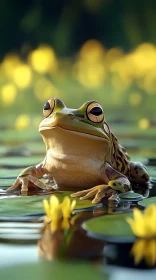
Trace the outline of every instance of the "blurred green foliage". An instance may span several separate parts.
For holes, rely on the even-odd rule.
[[[87,100],[93,99],[99,101],[104,109],[107,120],[130,120],[137,123],[143,129],[155,125],[156,79],[156,54],[155,19],[156,3],[152,0],[138,1],[132,0],[123,1],[109,0],[51,1],[44,0],[12,1],[6,0],[0,2],[0,16],[1,36],[0,55],[1,59],[0,66],[0,119],[2,123],[13,115],[18,118],[16,127],[28,127],[28,117],[32,114],[41,114],[43,104],[51,97],[55,96],[60,98],[66,103],[67,107],[79,107]]]
[[[52,45],[59,55],[71,55],[77,51],[85,41],[91,38],[96,38],[103,42],[107,49],[117,46],[123,47],[127,52],[142,42],[149,42],[156,43],[155,30],[155,22],[156,2],[152,0],[120,0],[78,0],[80,1],[70,0],[62,1],[36,0],[18,1],[2,0],[0,5],[1,46],[0,47],[1,57],[7,52],[14,51],[21,51],[21,47],[27,44],[31,47],[36,47],[41,43],[46,43]]]

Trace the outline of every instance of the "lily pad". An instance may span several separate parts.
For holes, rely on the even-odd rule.
[[[126,213],[122,214],[115,214],[97,217],[89,220],[83,223],[82,227],[86,230],[88,231],[88,235],[101,239],[108,241],[130,242],[134,241],[135,238],[133,233],[129,225],[126,221],[127,216],[128,217],[132,217],[132,213]]]
[[[44,215],[43,199],[49,199],[50,195],[43,195],[41,196],[23,196],[7,198],[3,198],[1,201],[0,206],[0,217],[3,216],[8,216],[35,215]],[[93,205],[91,201],[87,200],[83,200],[76,199],[77,203],[74,210],[75,212],[82,211],[88,211],[101,206],[103,205],[99,204]],[[71,196],[69,195],[73,192],[54,192],[55,195],[59,198],[60,202],[62,201],[65,196]],[[72,197],[71,200],[73,200]]]
[[[0,177],[0,188],[4,187],[8,187],[12,185],[16,178],[17,177],[12,177],[14,178],[7,178],[1,179]]]
[[[33,142],[25,144],[25,145],[30,152],[35,152],[41,154],[41,153],[45,153],[45,151],[46,149],[44,144],[42,140],[38,142]]]
[[[34,156],[32,157],[4,157],[0,158],[0,165],[3,166],[19,166],[17,167],[24,166],[28,166],[39,163],[44,160],[42,156]]]
[[[143,199],[143,196],[140,194],[136,193],[132,191],[128,192],[119,194],[119,198],[122,200],[131,201],[138,201]]]
[[[150,205],[151,204],[156,204],[156,197],[152,197],[150,198],[144,199],[138,203],[140,206],[146,207]]]
[[[0,147],[0,154],[6,153],[8,149],[7,148],[6,146],[2,145]]]
[[[37,130],[33,129],[25,130],[18,131],[14,129],[11,129],[3,131],[0,136],[0,140],[4,142],[5,143],[10,143],[8,144],[15,142],[17,143],[18,142],[28,141],[33,140],[31,141],[38,139],[39,141],[40,137],[40,136]]]
[[[11,177],[16,177],[20,174],[23,169],[23,168],[12,169],[12,170],[5,168],[1,168],[0,171],[0,179],[3,178],[3,179]]]
[[[10,278],[13,279],[20,280],[35,279],[42,280],[40,279],[49,280],[53,278],[53,277],[58,280],[62,280],[66,279],[70,280],[74,278],[74,280],[84,279],[97,280],[104,280],[108,279],[108,278],[107,274],[96,266],[94,266],[91,264],[84,262],[69,262],[65,261],[61,262],[62,261],[45,262],[41,261],[37,263],[32,263],[15,266],[8,269],[4,268],[1,268],[0,271],[1,279],[10,280]]]

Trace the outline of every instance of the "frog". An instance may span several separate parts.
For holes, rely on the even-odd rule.
[[[104,111],[100,103],[94,100],[85,102],[80,108],[76,109],[68,108],[60,98],[51,98],[43,105],[43,113],[44,117],[39,126],[39,130],[46,148],[46,154],[44,160],[40,163],[25,169],[21,172],[12,186],[8,188],[8,192],[20,187],[22,195],[27,195],[30,183],[46,191],[53,189],[74,191],[70,197],[78,197],[82,200],[91,199],[93,203],[98,203],[103,199],[111,199],[117,200],[118,194],[124,192],[132,191],[132,182],[141,183],[147,183],[150,178],[146,167],[141,163],[131,161],[129,156],[125,149],[120,145],[116,136],[114,135],[105,119]],[[52,179],[54,185],[50,186],[39,179],[48,176]]]

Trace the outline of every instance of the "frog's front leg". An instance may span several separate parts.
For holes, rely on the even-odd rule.
[[[71,195],[71,197],[80,197],[81,200],[84,200],[89,198],[93,198],[92,203],[96,203],[100,202],[102,198],[107,197],[114,198],[114,194],[115,194],[115,196],[118,191],[121,192],[130,191],[131,189],[130,181],[129,181],[127,177],[117,171],[110,166],[110,164],[106,163],[105,164],[103,169],[102,167],[102,171],[104,174],[104,184],[93,187],[93,188],[77,192]]]
[[[146,168],[142,163],[138,162],[130,162],[130,180],[136,182],[141,183],[145,183],[149,181],[150,177]]]
[[[8,192],[13,190],[20,186],[21,186],[21,194],[27,195],[28,189],[29,183],[32,183],[42,189],[50,189],[50,187],[41,182],[38,178],[42,177],[45,173],[46,175],[46,171],[43,166],[43,162],[39,164],[34,166],[31,166],[23,170],[19,175],[16,180],[11,187],[8,188],[7,191]]]

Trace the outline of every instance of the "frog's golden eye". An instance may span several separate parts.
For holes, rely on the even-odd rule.
[[[50,99],[44,104],[43,109],[43,115],[46,117],[48,117],[52,112],[55,106],[55,99],[52,98]]]
[[[95,102],[96,103],[90,103],[87,108],[87,113],[86,111],[88,119],[92,121],[92,122],[99,123],[103,121],[104,117],[103,109],[102,108],[99,104]]]

